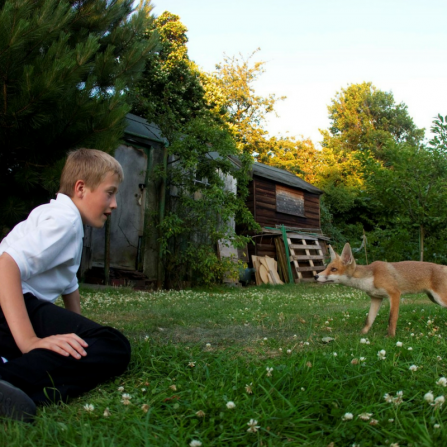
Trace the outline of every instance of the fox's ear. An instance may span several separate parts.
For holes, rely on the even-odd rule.
[[[337,257],[338,256],[333,249],[331,245],[329,245],[329,250],[331,258],[331,262],[333,262]]]
[[[343,263],[343,264],[347,265],[351,264],[355,262],[354,259],[351,249],[350,244],[348,243],[346,243],[344,247],[341,255],[341,259]]]

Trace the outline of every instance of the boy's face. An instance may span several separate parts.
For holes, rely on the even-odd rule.
[[[117,175],[112,172],[109,172],[103,181],[93,190],[85,186],[84,185],[82,199],[76,202],[76,204],[80,212],[83,223],[96,228],[103,228],[108,216],[110,216],[113,210],[117,208],[116,195],[120,183]]]

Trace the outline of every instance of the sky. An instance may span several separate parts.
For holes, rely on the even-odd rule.
[[[309,138],[316,144],[322,139],[319,129],[327,129],[330,125],[327,108],[338,91],[350,84],[371,82],[380,90],[393,93],[396,103],[406,103],[410,115],[418,127],[426,129],[426,136],[430,138],[430,128],[433,118],[439,113],[447,116],[447,1],[441,0],[245,0],[152,0],[156,16],[168,11],[179,16],[182,22],[188,29],[188,54],[204,71],[213,71],[224,55],[235,56],[242,54],[245,58],[260,47],[253,60],[266,62],[266,71],[255,84],[256,93],[263,95],[273,94],[288,97],[277,104],[276,110],[279,116],[269,118],[266,128],[271,135],[290,136]]]

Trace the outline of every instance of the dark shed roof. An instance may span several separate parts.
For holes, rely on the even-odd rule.
[[[274,167],[257,162],[253,163],[253,174],[260,177],[267,178],[276,182],[301,189],[319,195],[323,194],[323,191],[314,186],[295,175],[285,170]]]
[[[149,141],[155,142],[163,144],[167,144],[167,140],[163,137],[160,130],[156,125],[152,123],[148,123],[146,119],[130,113],[126,114],[126,120],[127,126],[125,130],[125,139],[128,140],[134,138],[139,142],[144,144],[146,139],[146,145],[148,140]]]

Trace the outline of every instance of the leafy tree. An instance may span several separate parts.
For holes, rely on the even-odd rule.
[[[187,41],[187,29],[181,22],[179,17],[169,12],[165,12],[152,22],[146,34],[149,38],[155,35],[159,37],[159,49],[149,57],[146,64],[143,77],[136,87],[133,109],[134,113],[147,117],[150,122],[154,122],[159,126],[167,140],[172,143],[183,129],[184,125],[192,119],[206,115],[208,110],[204,95],[204,89],[201,82],[199,69],[189,58],[186,45]]]
[[[366,179],[364,167],[380,162],[385,162],[390,153],[387,148],[419,147],[424,134],[423,129],[418,129],[409,115],[405,104],[396,104],[392,94],[378,90],[370,82],[351,85],[337,93],[328,109],[331,122],[330,128],[321,132],[323,137],[322,149],[319,155],[318,169],[315,175],[315,184],[326,192],[323,198],[327,211],[327,216],[331,216],[332,225],[339,230],[338,234],[344,234],[346,238],[351,238],[363,228],[370,231],[376,227],[381,212],[385,212],[382,207],[377,208],[379,202],[372,200],[368,188],[368,182],[371,178]]]
[[[268,141],[272,151],[259,157],[258,161],[286,170],[299,176],[310,183],[315,183],[315,174],[318,169],[319,159],[319,154],[313,143],[310,139],[282,138],[277,138],[273,137]]]
[[[447,199],[447,160],[444,153],[436,149],[394,144],[387,147],[385,151],[386,162],[370,162],[366,168],[368,176],[368,188],[371,195],[377,202],[381,217],[378,223],[378,227],[399,229],[401,233],[406,232],[415,235],[419,234],[419,257],[420,261],[424,260],[424,251],[426,251],[430,260],[447,260],[447,256],[439,252],[439,236],[444,228],[447,216],[444,210]],[[407,254],[407,258],[415,258],[416,244],[412,243],[413,250],[407,247],[401,251]],[[424,243],[427,235],[429,241],[428,245]]]
[[[233,224],[234,216],[254,226],[253,219],[243,203],[247,192],[248,170],[251,164],[250,157],[239,155],[231,133],[221,114],[215,112],[207,100],[202,82],[203,77],[196,65],[189,59],[186,46],[187,41],[186,28],[177,16],[165,11],[153,24],[147,34],[158,33],[160,40],[159,50],[148,59],[143,77],[136,90],[134,110],[159,126],[169,143],[167,150],[170,156],[168,168],[158,167],[158,178],[164,178],[171,192],[167,197],[166,215],[155,214],[152,221],[144,231],[148,232],[157,226],[166,275],[167,287],[179,286],[183,280],[208,283],[221,280],[227,269],[238,269],[237,263],[229,265],[216,257],[216,245],[218,240],[225,239],[231,244],[246,243],[247,239],[236,235]],[[239,195],[224,187],[230,176],[237,179]],[[237,166],[229,159],[233,156],[238,156]]]
[[[322,131],[323,138],[322,147],[329,147],[338,152],[369,151],[376,157],[380,158],[381,151],[390,141],[415,145],[421,142],[424,136],[424,129],[418,129],[409,115],[405,104],[396,104],[392,93],[379,90],[370,83],[365,82],[361,84],[352,84],[338,92],[328,108],[331,125],[328,131]]]
[[[142,39],[144,32],[152,20],[150,13],[152,8],[149,2],[142,2],[138,11],[134,11],[132,0],[81,0],[77,1],[41,0],[34,1],[8,0],[0,2],[0,72],[0,185],[9,193],[0,197],[0,227],[10,226],[24,217],[32,207],[47,200],[56,190],[63,161],[67,150],[81,145],[111,151],[115,150],[123,133],[126,113],[130,110],[127,92],[141,75],[147,57],[155,48],[155,38]]]
[[[256,94],[254,84],[265,71],[265,62],[260,61],[252,63],[252,59],[259,50],[259,48],[246,58],[241,55],[237,57],[225,56],[223,62],[216,65],[216,71],[203,77],[204,84],[206,91],[206,98],[216,114],[222,116],[227,123],[237,144],[239,152],[245,152],[256,158],[265,162],[272,153],[275,140],[269,139],[268,134],[264,127],[267,114],[275,113],[274,108],[276,103],[286,97],[276,97],[273,93],[265,97]]]

